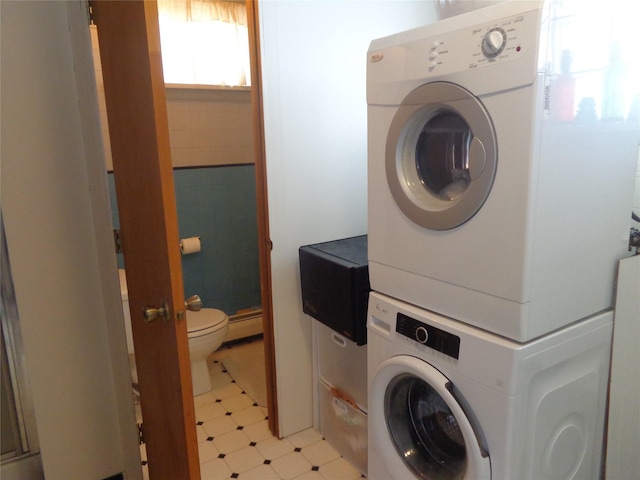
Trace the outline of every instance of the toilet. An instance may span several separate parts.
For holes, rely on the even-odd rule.
[[[208,356],[219,348],[227,337],[229,317],[221,310],[209,308],[203,308],[196,312],[191,311],[187,312],[187,326],[192,378],[194,396],[202,394],[212,390],[208,367],[206,361]],[[126,280],[125,270],[119,268],[119,275],[128,349],[131,369],[131,374],[133,386],[137,391],[137,374],[135,365],[131,321]]]
[[[192,379],[194,396],[209,392],[212,387],[207,362],[207,357],[219,348],[227,337],[229,317],[221,310],[209,308],[203,308],[199,311],[187,311],[187,325]]]

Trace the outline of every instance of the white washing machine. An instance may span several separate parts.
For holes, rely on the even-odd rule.
[[[612,311],[603,313],[526,344],[521,344],[373,292],[369,300],[368,329],[369,435],[368,478],[372,480],[409,480],[413,478],[435,480],[594,479],[600,477],[600,471],[612,326]]]
[[[530,340],[612,306],[616,261],[628,255],[629,224],[640,125],[624,119],[632,97],[620,90],[621,118],[605,118],[607,98],[602,92],[608,70],[611,28],[607,18],[620,14],[619,8],[605,4],[611,11],[575,13],[569,1],[553,3],[564,6],[561,11],[542,1],[508,1],[454,17],[427,26],[371,42],[367,75],[369,183],[368,195],[369,270],[372,289],[519,341]]]

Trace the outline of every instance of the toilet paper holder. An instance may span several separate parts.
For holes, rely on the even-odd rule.
[[[201,241],[200,236],[195,236],[197,237],[192,237],[180,239],[179,246],[180,250],[183,255],[195,253],[199,252],[201,249]]]

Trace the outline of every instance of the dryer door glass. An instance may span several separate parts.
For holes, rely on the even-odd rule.
[[[415,159],[415,167],[421,185],[437,198],[446,201],[455,201],[465,192],[471,181],[469,166],[469,153],[473,134],[464,119],[454,112],[444,111],[438,113],[429,119],[421,130],[416,144]]]
[[[393,443],[402,460],[418,479],[443,480],[463,479],[467,468],[467,451],[463,435],[457,419],[440,394],[425,380],[408,373],[396,376],[389,384],[386,390],[384,404],[386,423]]]

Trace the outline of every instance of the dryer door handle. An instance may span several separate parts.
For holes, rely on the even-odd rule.
[[[469,174],[472,180],[475,180],[480,177],[484,170],[486,165],[487,154],[483,143],[476,137],[474,137],[471,142],[470,146],[468,166]]]

